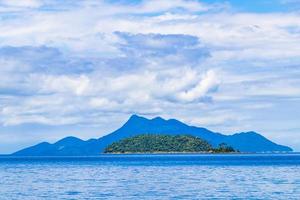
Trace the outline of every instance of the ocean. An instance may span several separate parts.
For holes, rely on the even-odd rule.
[[[97,157],[0,157],[0,200],[6,200],[64,199],[101,199],[140,200],[147,199],[151,200],[178,199],[256,199],[291,199],[300,200],[300,154],[241,154],[223,155],[195,154],[153,155],[141,154],[139,155],[101,155]]]

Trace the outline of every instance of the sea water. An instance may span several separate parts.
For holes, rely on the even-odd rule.
[[[300,200],[300,154],[265,154],[243,155],[201,155],[194,154],[186,155],[102,155],[95,157],[0,157],[0,200],[20,199],[24,200],[47,199],[135,199],[139,200],[146,199],[153,200],[172,199],[286,199]]]

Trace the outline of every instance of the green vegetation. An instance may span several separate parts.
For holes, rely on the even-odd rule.
[[[215,153],[225,153],[236,152],[240,152],[235,150],[230,146],[229,146],[225,143],[221,143],[218,148],[214,148],[213,151]]]
[[[110,145],[105,149],[105,153],[173,153],[180,152],[184,153],[199,152],[209,152],[213,153],[234,152],[234,149],[230,147],[225,144],[221,144],[219,148],[215,149],[207,142],[197,137],[192,136],[188,135],[167,135],[145,134],[143,135],[139,135],[129,138],[124,139],[117,142],[115,142]]]

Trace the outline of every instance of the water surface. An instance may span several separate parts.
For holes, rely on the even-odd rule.
[[[105,155],[94,157],[0,157],[0,199],[102,199],[227,199],[300,199],[300,154],[272,154],[250,155],[200,155],[192,154],[190,155]]]

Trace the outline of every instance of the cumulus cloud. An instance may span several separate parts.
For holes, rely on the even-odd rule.
[[[181,100],[189,102],[193,101],[198,100],[206,96],[208,92],[209,92],[216,89],[220,83],[220,81],[217,77],[216,73],[214,71],[210,70],[211,71],[208,71],[198,83],[193,87],[186,91],[180,92],[177,96],[178,99]]]
[[[9,93],[13,101],[3,101],[3,113],[2,124],[18,124],[34,122],[34,119],[44,119],[35,121],[38,123],[53,124],[61,117],[65,119],[58,124],[71,123],[91,123],[90,119],[93,115],[95,111],[100,112],[137,113],[160,113],[165,106],[182,104],[194,101],[202,102],[204,97],[208,97],[209,93],[213,87],[216,87],[217,82],[214,78],[214,72],[210,71],[201,76],[196,70],[189,68],[184,68],[180,70],[165,70],[163,76],[159,72],[144,72],[125,74],[116,76],[102,77],[96,74],[76,75],[53,75],[31,74],[26,78],[27,84],[32,86],[30,95],[26,96]],[[192,88],[188,94],[183,95],[191,86]],[[70,118],[76,118],[76,120],[66,120]],[[180,72],[180,74],[173,74]]]

